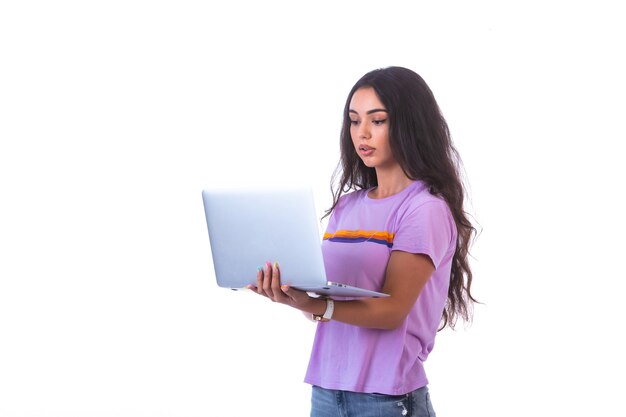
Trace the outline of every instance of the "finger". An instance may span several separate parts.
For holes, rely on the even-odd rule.
[[[258,267],[257,276],[257,284],[255,288],[255,291],[259,294],[264,296],[268,296],[263,292],[263,282],[264,274],[263,269],[262,267]]]
[[[289,285],[281,285],[281,291],[289,298],[293,300],[295,300],[291,291],[290,293],[290,289]]]
[[[290,305],[291,305],[297,308],[306,304],[310,297],[307,292],[299,290],[293,288],[288,285],[283,285],[281,288],[284,293],[290,298]]]
[[[272,274],[271,285],[272,293],[276,301],[284,300],[284,295],[280,287],[280,276],[278,270],[278,266],[276,262],[272,266]]]
[[[272,268],[270,262],[268,261],[265,265],[264,270],[264,274],[262,288],[264,292],[268,297],[274,301],[274,296],[271,285],[272,285]]]
[[[279,265],[276,261],[273,265],[272,276],[272,288],[275,299],[279,302],[284,303],[290,303],[291,299],[283,290],[284,286],[281,285],[281,278]]]
[[[297,300],[294,296],[294,292],[292,291],[288,285],[281,285],[281,290],[282,294],[284,294],[285,299],[288,300],[289,304],[294,304]]]
[[[302,296],[302,292],[291,288],[289,285],[282,285],[281,288],[282,292],[293,302],[297,305],[302,299],[301,294]]]

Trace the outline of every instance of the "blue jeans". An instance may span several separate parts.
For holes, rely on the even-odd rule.
[[[312,399],[311,417],[389,417],[393,416],[404,417],[435,417],[436,415],[431,404],[427,386],[423,387],[404,395],[392,395],[361,393],[325,389],[317,386],[313,386]]]

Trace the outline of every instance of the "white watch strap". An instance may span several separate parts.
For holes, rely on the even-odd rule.
[[[327,304],[326,309],[322,317],[327,320],[330,320],[332,317],[334,310],[334,302],[332,299],[328,298],[327,300]]]

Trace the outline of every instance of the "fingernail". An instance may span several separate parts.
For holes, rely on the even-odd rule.
[[[274,262],[274,269],[278,269],[278,262]]]
[[[257,271],[260,272],[261,272],[262,268],[261,266],[258,266]]]
[[[284,292],[287,292],[289,290],[289,286],[287,285],[282,285],[281,288]]]

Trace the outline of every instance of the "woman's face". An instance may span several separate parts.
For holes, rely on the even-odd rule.
[[[353,144],[357,153],[366,166],[373,168],[384,168],[397,163],[393,157],[389,142],[389,131],[388,112],[378,97],[374,89],[370,87],[364,87],[359,89],[353,94],[349,107],[349,116],[351,121],[350,132]]]

